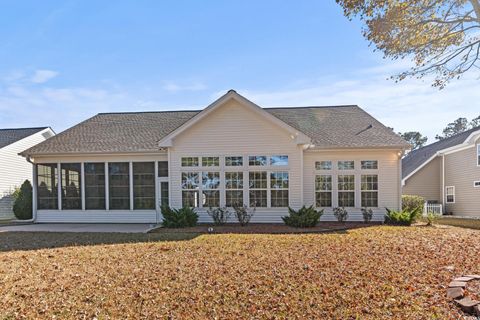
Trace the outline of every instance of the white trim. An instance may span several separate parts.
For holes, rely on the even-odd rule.
[[[84,162],[81,162],[80,184],[81,190],[81,210],[84,211],[86,210],[86,204],[85,185],[85,175]]]
[[[109,195],[109,176],[110,178],[109,171],[109,163],[107,160],[105,163],[105,211],[109,212],[109,200],[110,202]]]
[[[130,205],[130,211],[133,211],[134,209],[134,199],[133,180],[133,162],[131,161],[129,161],[129,187]]]
[[[58,200],[57,198],[58,204],[58,210],[61,211],[62,211],[62,182],[61,177],[62,179],[61,170],[61,163],[59,162],[57,162],[57,177],[58,181],[57,186],[57,194]]]
[[[447,204],[455,204],[456,196],[455,186],[446,186],[444,191],[445,193],[445,200]],[[448,194],[448,189],[451,188],[453,189],[453,194]],[[453,201],[448,201],[448,195],[453,196]]]
[[[461,144],[463,145],[458,145],[454,147],[452,147],[445,149],[439,151],[439,153],[441,153],[447,155],[462,151],[469,149],[474,147],[476,145],[465,145]]]
[[[179,127],[158,142],[159,147],[172,147],[174,138],[189,128],[197,122],[206,117],[212,112],[224,104],[231,99],[235,100],[246,107],[280,127],[286,130],[291,134],[292,140],[299,144],[307,144],[311,143],[311,138],[269,113],[249,100],[232,90],[230,90],[225,94]]]

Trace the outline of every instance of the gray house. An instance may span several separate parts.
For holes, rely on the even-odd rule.
[[[442,204],[444,212],[464,216],[480,216],[480,126],[449,138],[434,143],[414,151],[402,160],[403,171],[402,178],[403,194],[421,195],[427,202]]]

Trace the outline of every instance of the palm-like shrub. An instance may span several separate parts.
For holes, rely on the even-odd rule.
[[[345,222],[348,218],[348,214],[347,210],[343,207],[337,207],[333,209],[333,213],[336,218],[338,222]]]
[[[301,228],[309,227],[313,227],[317,224],[320,219],[321,215],[323,214],[323,210],[317,211],[313,206],[307,207],[305,205],[297,211],[289,207],[289,215],[282,218],[285,224],[289,226]]]
[[[412,211],[402,210],[401,211],[389,210],[387,207],[387,213],[385,216],[385,223],[387,224],[396,225],[409,226],[417,220],[421,213],[421,209],[413,210]]]
[[[163,219],[162,224],[164,227],[171,228],[177,228],[192,227],[197,225],[198,219],[198,215],[193,208],[188,207],[184,207],[180,209],[174,209],[167,206],[163,206],[161,210],[162,210]]]

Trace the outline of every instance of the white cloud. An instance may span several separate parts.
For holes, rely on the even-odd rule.
[[[32,76],[30,80],[30,81],[34,83],[41,84],[46,82],[56,77],[59,73],[55,71],[51,70],[45,70],[47,69],[43,70],[36,70]]]
[[[182,91],[199,91],[206,90],[207,86],[205,84],[198,82],[194,82],[196,83],[182,85],[174,82],[166,82],[162,87],[164,90],[172,93],[176,93]]]

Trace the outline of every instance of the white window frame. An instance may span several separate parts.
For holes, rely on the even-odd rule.
[[[340,205],[340,194],[343,193],[353,193],[354,197],[354,202],[353,206],[347,207],[345,206],[341,206],[347,208],[352,208],[356,207],[358,197],[357,192],[357,183],[358,179],[357,176],[359,175],[352,173],[344,173],[346,174],[341,173],[343,174],[338,174],[336,178],[337,188],[337,203],[339,207]],[[340,186],[340,182],[339,180],[341,176],[353,176],[353,189],[340,189],[339,184]]]
[[[456,199],[455,188],[455,186],[446,186],[445,189],[445,202],[449,204],[454,204]],[[453,201],[448,201],[448,196],[453,196]],[[451,194],[449,194],[449,189],[452,189],[453,191],[453,193]]]
[[[206,201],[206,197],[203,192],[218,192],[218,207],[222,207],[221,198],[221,187],[222,185],[221,172],[217,170],[212,170],[210,171],[204,171],[200,172],[200,180],[201,178],[200,185],[200,201],[199,206],[202,207],[211,207],[209,206],[204,206],[204,201]],[[218,184],[217,188],[206,188],[204,185],[204,179],[207,174],[218,174]]]
[[[267,195],[267,200],[269,199],[271,203],[267,203],[267,206],[274,208],[287,208],[290,204],[290,172],[288,171],[273,171],[273,170],[268,173],[268,183],[267,187],[268,189],[269,197]],[[272,195],[273,191],[287,191],[287,206],[273,206],[272,203]],[[286,188],[282,187],[278,188],[273,188],[272,185],[272,174],[286,174],[287,178],[287,184],[288,184]]]
[[[245,191],[244,193],[245,185],[245,172],[240,170],[238,171],[232,171],[228,170],[223,172],[224,179],[223,182],[223,186],[221,182],[221,188],[223,187],[224,188],[225,196],[225,206],[227,206],[228,208],[227,201],[227,193],[230,192],[242,192],[242,203],[239,203],[238,206],[243,206],[245,203]],[[227,174],[234,174],[241,175],[241,180],[237,176],[236,182],[237,185],[240,180],[241,181],[241,188],[238,188],[238,184],[236,188],[227,188]]]
[[[330,174],[319,174],[315,175],[314,185],[315,195],[315,207],[318,208],[332,208],[333,206],[333,198],[334,192],[333,194],[334,179],[334,175]],[[327,207],[322,207],[317,205],[317,194],[319,194],[320,193],[330,193],[330,200],[331,206]],[[330,188],[328,189],[317,188],[317,177],[322,177],[320,176],[329,177],[330,179]]]
[[[337,169],[340,171],[354,171],[356,166],[355,164],[355,160],[338,160],[337,163]],[[340,163],[344,163],[346,162],[352,162],[353,164],[353,168],[349,168],[345,169],[346,168],[340,168]]]
[[[330,160],[322,160],[318,161],[315,161],[315,170],[320,171],[332,171],[333,169],[333,162]],[[322,168],[322,163],[327,163],[329,164],[329,168],[328,169],[324,168]]]
[[[180,158],[180,166],[183,168],[196,168],[200,166],[201,164],[199,157],[195,156],[185,156]],[[184,166],[184,158],[186,162],[187,161],[190,161],[191,159],[192,163],[195,158],[196,160],[197,165],[191,165],[185,164]]]
[[[360,192],[360,203],[362,207],[366,207],[368,206],[364,206],[362,202],[363,198],[363,193],[376,193],[377,202],[377,206],[369,206],[367,207],[375,208],[379,208],[379,189],[378,191],[379,179],[378,174],[362,174],[360,177],[360,185],[361,183]],[[365,177],[369,177],[372,176],[376,177],[376,182],[377,188],[375,189],[363,189],[364,181],[363,183],[363,178]],[[371,182],[366,182],[364,183],[368,186]]]
[[[361,170],[378,170],[378,160],[361,160],[360,163]],[[375,164],[375,167],[371,168],[370,167],[366,167],[367,164]]]

